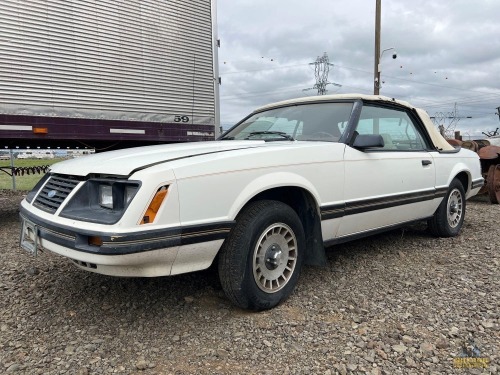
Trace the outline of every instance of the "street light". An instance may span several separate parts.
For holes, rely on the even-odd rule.
[[[380,61],[382,58],[385,52],[392,50],[394,50],[393,55],[392,53],[392,58],[395,59],[397,58],[397,54],[394,48],[395,47],[391,47],[383,50],[378,58],[376,74],[375,73],[374,86],[375,89],[374,92],[375,95],[379,95],[380,88],[382,87],[381,82],[381,76],[380,78],[381,72],[381,66]]]

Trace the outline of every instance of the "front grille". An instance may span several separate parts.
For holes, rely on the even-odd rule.
[[[52,175],[41,191],[37,196],[35,201],[33,204],[38,208],[51,213],[55,213],[67,197],[81,180],[75,176],[57,175]]]

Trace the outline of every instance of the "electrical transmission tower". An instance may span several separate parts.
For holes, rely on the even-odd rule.
[[[453,139],[455,136],[455,130],[458,123],[460,119],[465,118],[471,118],[471,116],[463,117],[459,116],[457,107],[457,103],[455,103],[453,112],[438,112],[431,118],[434,122],[434,123],[438,128],[442,136],[448,139]]]
[[[308,64],[310,65],[314,65],[315,71],[315,75],[316,83],[313,87],[308,89],[304,89],[303,91],[314,90],[312,89],[317,89],[317,95],[325,95],[328,91],[326,88],[327,85],[331,85],[339,87],[342,87],[342,85],[335,83],[329,82],[328,78],[330,67],[334,67],[334,64],[330,63],[328,56],[325,51],[322,57],[318,56],[315,62]]]
[[[488,137],[494,137],[500,135],[499,130],[500,128],[496,128],[496,130],[494,131],[489,131],[483,132],[481,133]],[[499,116],[499,121],[500,119],[500,106],[496,108],[497,110],[497,112],[495,114]]]

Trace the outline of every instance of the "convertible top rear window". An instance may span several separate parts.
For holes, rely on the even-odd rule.
[[[327,102],[321,103],[306,104],[276,108],[254,114],[243,121],[226,133],[221,139],[242,140],[262,140],[271,141],[288,140],[337,142],[340,138],[345,130],[351,114],[353,103],[341,102],[336,103]]]

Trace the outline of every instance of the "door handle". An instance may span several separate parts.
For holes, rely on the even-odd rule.
[[[422,160],[422,166],[426,166],[432,164],[432,161],[430,160]]]

